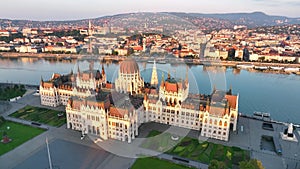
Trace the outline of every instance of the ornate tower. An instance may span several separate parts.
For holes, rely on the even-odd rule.
[[[143,43],[142,41],[143,45],[143,52],[147,51],[146,50],[146,38],[147,37],[143,36]]]
[[[154,59],[154,62],[152,72],[151,80],[150,84],[154,86],[156,86],[158,84],[158,80],[156,68],[156,63]]]
[[[92,25],[90,20],[89,19],[88,30],[88,36],[92,36],[93,34],[92,29]]]
[[[90,20],[89,19],[88,29],[88,33],[89,43],[87,52],[90,53],[94,52],[93,51],[92,39],[93,33],[92,25]]]

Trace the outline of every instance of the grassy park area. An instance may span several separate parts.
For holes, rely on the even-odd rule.
[[[137,159],[133,165],[132,165],[131,169],[193,169],[193,168],[177,164],[164,160],[161,160],[157,158],[149,157],[147,158],[141,158]]]
[[[12,117],[19,118],[31,121],[38,122],[43,124],[47,124],[53,126],[60,126],[67,122],[66,121],[65,112],[58,111],[44,108],[29,106],[24,107],[24,108],[17,111],[10,115]]]
[[[0,100],[8,100],[12,98],[18,97],[19,96],[23,96],[25,94],[26,90],[24,85],[15,85],[17,84],[10,86],[0,86]]]
[[[0,156],[5,153],[17,147],[27,141],[40,134],[44,132],[44,130],[37,128],[16,123],[8,121],[4,121],[3,119],[1,120],[0,121],[0,136],[1,140],[4,133],[5,132],[9,138],[10,139],[12,139],[12,141],[8,143],[4,144],[5,143],[0,142]]]
[[[181,140],[176,142],[171,139],[171,133],[164,133],[160,134],[160,132],[156,131],[151,131],[148,136],[153,138],[144,141],[141,146],[145,148],[152,149],[152,150],[164,152],[182,157],[196,161],[198,161],[202,163],[209,164],[210,161],[214,159],[219,161],[223,161],[227,166],[227,167],[231,168],[233,164],[238,165],[242,161],[250,159],[249,151],[243,150],[237,147],[231,147],[213,143],[205,141],[201,142],[197,139],[186,137],[182,138]],[[152,137],[156,135],[159,136]]]

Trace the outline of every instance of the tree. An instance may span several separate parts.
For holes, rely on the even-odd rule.
[[[227,59],[231,61],[232,60],[234,60],[235,56],[235,50],[236,49],[232,48],[228,50],[228,55]]]
[[[17,90],[19,87],[16,83],[14,86],[14,90]]]
[[[252,159],[248,161],[243,161],[239,163],[239,168],[242,169],[264,169],[263,165],[262,165],[261,161],[260,161],[256,159]]]
[[[208,168],[209,169],[226,169],[226,164],[224,162],[215,160],[214,158],[213,160],[211,160],[209,165]]]
[[[21,89],[25,89],[25,87],[22,83],[20,86]]]
[[[258,57],[258,59],[261,63],[262,62],[266,59],[265,58],[263,55],[262,57]]]

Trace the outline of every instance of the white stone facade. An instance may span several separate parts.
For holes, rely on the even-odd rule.
[[[122,141],[127,141],[129,144],[138,134],[138,128],[140,124],[138,120],[138,113],[142,113],[142,107],[136,110],[131,108],[126,109],[122,108],[112,107],[110,105],[109,100],[102,101],[98,101],[94,100],[90,101],[89,99],[95,97],[90,97],[85,99],[75,98],[70,99],[66,107],[67,124],[67,128],[80,131],[84,134],[91,134],[99,137],[105,140],[110,138],[115,139]]]
[[[108,88],[104,87],[106,78],[105,73],[98,74],[85,74],[79,71],[81,74],[68,77],[74,86],[71,89],[67,86],[63,86],[56,87],[54,83],[41,82],[40,91],[42,104],[52,106],[56,106],[61,104],[66,105],[67,128],[80,131],[84,134],[91,134],[100,137],[105,140],[111,138],[130,143],[139,134],[138,127],[142,124],[148,122],[155,122],[199,131],[201,136],[227,141],[229,140],[229,134],[230,130],[236,131],[238,114],[238,100],[239,96],[232,95],[230,89],[228,92],[220,91],[214,89],[212,95],[193,94],[189,94],[189,86],[187,74],[185,80],[176,80],[169,75],[166,80],[162,75],[162,80],[158,90],[144,87],[144,82],[141,77],[136,63],[130,60],[120,65],[119,75],[115,82],[115,88]],[[65,78],[54,75],[52,79]],[[91,92],[95,89],[95,93]],[[91,79],[97,77],[95,80]]]
[[[41,104],[47,106],[56,107],[62,105],[67,105],[68,99],[72,96],[77,96],[83,98],[93,95],[96,88],[100,88],[106,84],[106,76],[103,66],[101,72],[98,70],[93,70],[91,65],[90,67],[90,71],[80,72],[79,67],[77,74],[73,74],[73,72],[67,75],[53,74],[50,80],[45,82],[41,79],[40,86],[40,94]]]

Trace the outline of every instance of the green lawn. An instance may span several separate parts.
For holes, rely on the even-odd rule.
[[[60,126],[67,122],[66,121],[65,112],[58,111],[44,108],[29,106],[24,107],[24,108],[17,111],[10,115],[12,117],[19,118],[32,121],[38,122],[43,124],[47,124],[53,126]],[[63,116],[59,117],[57,115],[59,114],[63,114]]]
[[[193,169],[193,168],[177,164],[164,160],[156,159],[158,158],[149,157],[147,158],[141,158],[137,159],[135,163],[132,165],[131,169]]]
[[[215,159],[219,161],[223,161],[227,166],[227,167],[231,168],[233,164],[237,166],[239,162],[250,159],[249,151],[243,150],[237,147],[231,147],[213,143],[205,141],[200,143],[199,140],[187,137],[180,140],[180,142],[176,142],[171,139],[171,134],[165,133],[160,134],[160,132],[156,131],[151,131],[147,136],[152,138],[144,141],[141,146],[145,148],[154,150],[158,151],[165,150],[166,153],[175,155],[190,159],[192,160],[201,162],[207,164],[212,160]]]
[[[175,146],[181,141],[175,141],[171,139],[171,134],[169,133],[163,133],[153,130],[148,134],[147,138],[143,144],[141,146],[144,148],[150,149],[161,152],[165,152],[171,149]]]
[[[24,86],[25,85],[12,85],[14,86],[10,86],[4,87],[0,86],[0,100],[8,100],[12,98],[18,97],[19,96],[23,96],[25,94],[26,90]]]
[[[37,128],[32,127],[8,121],[7,121],[0,123],[0,136],[1,140],[3,135],[3,131],[6,131],[7,134],[10,139],[12,139],[12,141],[6,144],[0,142],[0,156],[5,153],[17,147],[23,143],[44,132],[44,130]],[[7,130],[7,126],[9,126],[9,130]]]

